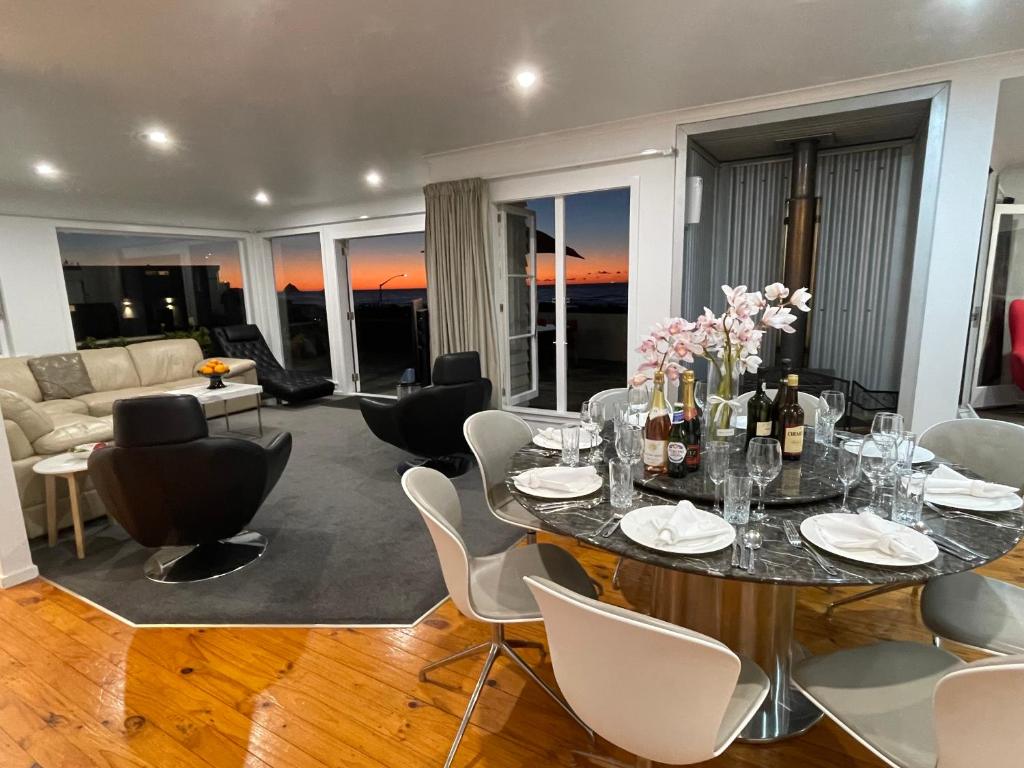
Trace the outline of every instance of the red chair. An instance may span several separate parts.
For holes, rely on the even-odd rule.
[[[1024,390],[1024,299],[1017,299],[1010,302],[1008,320],[1011,343],[1011,351],[1010,368],[1012,379],[1020,389]]]

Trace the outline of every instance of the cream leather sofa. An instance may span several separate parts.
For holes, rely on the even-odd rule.
[[[195,372],[205,359],[198,344],[194,339],[173,339],[138,343],[127,346],[80,351],[81,358],[93,386],[93,392],[69,399],[45,400],[26,357],[0,358],[0,407],[9,444],[28,534],[32,538],[45,534],[45,494],[43,478],[32,470],[33,465],[47,456],[64,452],[81,443],[111,440],[113,436],[112,409],[115,400],[149,395],[196,385],[204,385],[209,382]],[[257,384],[255,365],[249,360],[221,358],[231,369],[226,379]],[[106,514],[90,483],[86,480],[83,493],[82,516],[86,520]],[[66,484],[58,483],[58,523],[60,528],[71,524]],[[256,406],[255,398],[232,401],[231,412]],[[223,404],[218,404],[212,415],[223,414]]]

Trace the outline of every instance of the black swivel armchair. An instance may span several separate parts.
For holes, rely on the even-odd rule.
[[[214,328],[214,335],[225,356],[250,359],[255,362],[258,380],[267,395],[275,397],[280,401],[297,402],[328,396],[334,393],[334,383],[320,376],[302,371],[287,370],[277,361],[256,325],[244,324]]]
[[[438,356],[432,370],[432,385],[411,394],[391,404],[364,398],[359,401],[360,409],[369,428],[378,438],[412,454],[423,457],[426,461],[401,463],[395,468],[400,475],[413,466],[426,465],[452,477],[463,474],[470,466],[470,450],[463,435],[463,424],[470,415],[489,407],[492,385],[489,379],[482,377],[479,354],[475,351]]]
[[[209,437],[204,411],[196,398],[188,395],[164,395],[115,401],[113,406],[114,446],[97,449],[88,457],[89,474],[109,514],[138,542],[147,547],[162,547],[146,564],[146,577],[158,582],[190,582],[212,578],[237,570],[259,557],[266,548],[266,539],[259,533],[244,530],[281,476],[291,454],[291,435],[285,431],[275,436],[266,447],[252,441],[227,437]]]

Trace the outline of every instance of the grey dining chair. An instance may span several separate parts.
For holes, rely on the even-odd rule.
[[[486,502],[491,513],[503,522],[525,529],[527,533],[527,544],[536,543],[536,532],[542,529],[540,521],[526,510],[510,493],[506,483],[506,468],[511,457],[522,447],[530,442],[533,436],[532,429],[523,419],[509,412],[497,410],[488,410],[471,415],[465,422],[463,428],[464,437],[475,457],[481,473]]]
[[[992,581],[986,577],[967,572],[939,577],[928,582],[922,592],[922,618],[932,631],[935,638],[946,637],[966,645],[975,645],[970,640],[985,636],[990,630],[983,631],[980,635],[971,627],[990,626],[992,621],[1008,622],[1008,627],[996,644],[1005,643],[1007,637],[1017,638],[1016,642],[1024,643],[1024,620],[1006,617],[1024,616],[1024,590],[1018,591],[1014,588],[1000,588],[993,584],[984,585],[977,580]],[[939,423],[925,430],[919,437],[918,445],[931,451],[941,458],[971,469],[986,480],[1020,488],[1024,482],[1024,427],[1012,423],[986,419],[955,419]],[[826,611],[829,616],[837,607],[888,592],[902,587],[888,585],[837,600],[827,606]],[[963,600],[963,595],[973,593],[980,599],[972,603]],[[1024,644],[1012,646],[1024,653]],[[948,600],[950,608],[943,607]]]
[[[503,655],[513,662],[562,707],[592,737],[592,731],[557,693],[542,680],[513,648],[520,647],[544,648],[540,644],[506,639],[505,624],[541,621],[541,614],[536,602],[523,580],[524,576],[540,576],[589,596],[594,596],[593,587],[585,570],[568,552],[552,544],[543,543],[517,547],[495,554],[476,557],[470,554],[461,535],[462,513],[457,491],[451,481],[438,471],[422,467],[409,469],[401,478],[403,490],[419,511],[430,533],[438,555],[445,584],[456,607],[465,617],[490,625],[491,639],[427,665],[419,673],[420,680],[426,682],[429,671],[486,652],[486,659],[444,764],[445,768],[451,765],[475,707],[497,657]]]
[[[639,766],[652,762],[683,766],[711,759],[726,749],[756,713],[770,690],[769,679],[754,662],[739,656],[717,640],[673,624],[595,600],[542,577],[525,577],[544,618],[552,663],[558,685],[574,710],[595,732],[613,744],[636,755]],[[605,756],[580,755],[604,766],[623,765]]]
[[[896,768],[1018,768],[1024,753],[1024,730],[1019,726],[1024,714],[1024,656],[990,659],[968,664],[943,649],[911,642],[884,642],[805,659],[794,666],[793,679],[803,693],[841,727],[886,763]]]
[[[933,579],[926,584],[921,594],[921,615],[937,646],[944,639],[997,654],[1024,653],[1024,589],[974,572],[965,572]],[[987,480],[1019,488],[1024,482],[1024,427],[1012,423],[986,419],[957,419],[936,424],[921,435],[919,444],[944,458],[972,469]]]

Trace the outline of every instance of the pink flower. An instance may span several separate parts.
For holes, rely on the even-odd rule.
[[[643,386],[649,379],[647,375],[643,373],[637,373],[630,379],[630,384],[635,387]]]
[[[654,350],[656,345],[654,340],[650,338],[647,338],[642,341],[640,346],[635,350],[640,353],[646,353],[650,352]]]
[[[681,374],[682,368],[678,363],[671,363],[666,366],[665,372],[667,379],[674,382],[679,380]]]
[[[810,293],[804,286],[794,291],[790,299],[790,304],[805,312],[809,311],[808,303],[812,297]]]
[[[783,299],[789,295],[789,290],[785,285],[780,282],[777,282],[765,287],[764,296],[770,301],[774,301],[780,298]]]
[[[743,304],[747,289],[745,285],[738,286],[734,288],[727,285],[722,285],[721,288],[730,307],[736,308],[738,305]]]
[[[770,306],[765,311],[762,317],[762,322],[768,327],[777,329],[787,333],[793,333],[796,331],[789,326],[797,319],[792,315],[792,311],[787,307]]]

